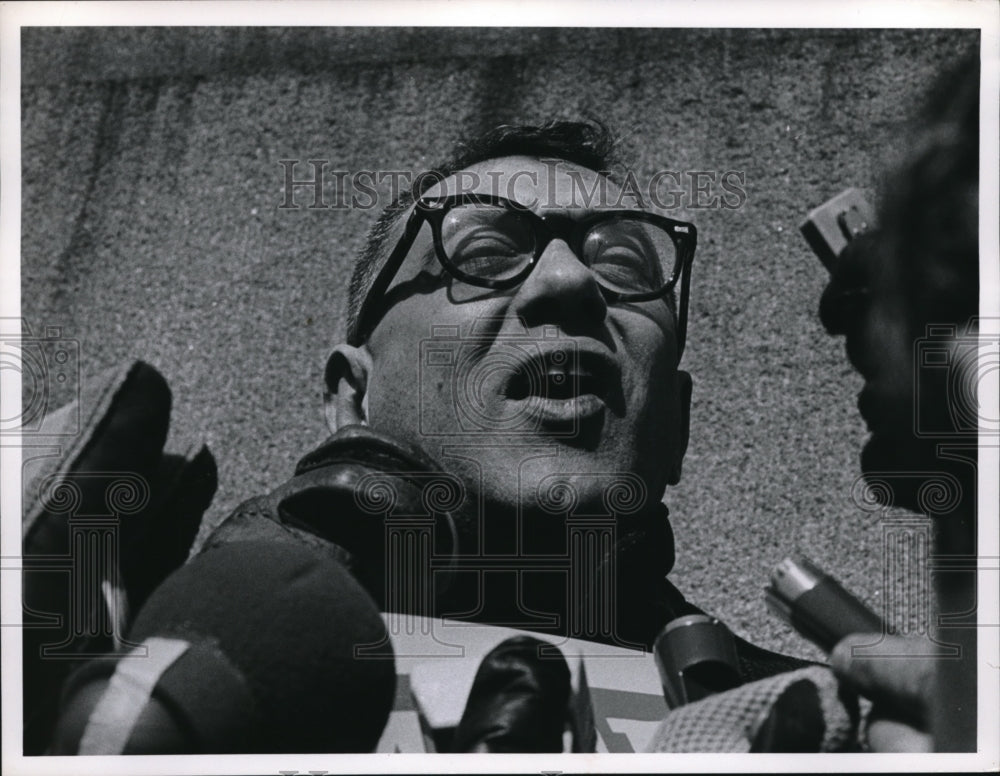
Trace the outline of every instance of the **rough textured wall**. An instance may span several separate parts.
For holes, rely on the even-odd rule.
[[[326,436],[320,410],[322,368],[329,348],[344,336],[344,291],[352,260],[377,213],[371,210],[280,210],[283,180],[279,159],[330,159],[330,169],[422,169],[445,155],[457,138],[495,123],[598,116],[624,135],[640,182],[659,169],[745,172],[747,199],[740,209],[677,209],[700,228],[685,367],[695,375],[692,439],[682,484],[667,494],[677,541],[676,582],[691,598],[758,643],[803,652],[803,643],[764,611],[761,589],[771,568],[787,551],[802,548],[874,603],[884,597],[879,516],[861,511],[850,496],[865,430],[853,404],[861,381],[845,364],[842,342],[826,338],[815,314],[825,274],[796,230],[805,212],[851,184],[873,193],[879,170],[914,102],[938,69],[978,42],[977,31],[503,30],[385,29],[319,30],[30,29],[22,37],[22,309],[31,326],[57,325],[81,342],[83,371],[89,375],[131,355],[149,360],[167,376],[174,393],[174,428],[203,435],[220,462],[220,487],[212,514],[218,519],[239,500],[281,482],[300,453]]]

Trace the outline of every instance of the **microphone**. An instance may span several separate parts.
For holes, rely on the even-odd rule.
[[[829,575],[803,556],[785,558],[773,571],[770,584],[766,589],[766,602],[771,610],[828,654],[841,639],[852,633],[884,632],[886,627],[882,619]]]
[[[225,544],[200,555],[168,577],[146,602],[129,635],[129,643],[139,645],[111,660],[93,660],[70,678],[49,754],[97,754],[370,752],[376,747],[396,695],[393,650],[375,602],[341,564],[319,549],[288,542],[243,541]]]
[[[671,710],[714,694],[734,688],[742,683],[734,637],[729,629],[718,619],[702,614],[691,614],[676,618],[666,625],[654,644],[654,658],[660,676],[666,702]]]

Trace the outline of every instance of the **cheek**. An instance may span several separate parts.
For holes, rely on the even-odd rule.
[[[406,370],[379,364],[369,386],[368,400],[370,425],[382,431],[389,432],[394,429],[409,436],[408,431],[415,423],[410,420],[416,413],[416,409],[407,392],[399,391],[398,386],[402,384],[414,384],[414,378],[409,376]]]
[[[873,305],[867,320],[862,343],[872,366],[870,370],[872,377],[884,385],[884,389],[896,394],[900,399],[910,399],[912,395],[912,355],[914,343],[902,312],[889,304]]]
[[[368,392],[369,423],[374,427],[387,432],[397,429],[401,432],[408,432],[416,423],[418,363],[419,343],[409,336],[396,336],[395,331],[404,334],[405,330],[393,325],[387,325],[377,338],[373,337],[370,343],[373,361],[373,372],[369,379]]]
[[[646,418],[661,416],[668,403],[666,394],[669,389],[672,368],[675,358],[673,348],[669,346],[664,330],[653,321],[645,320],[642,327],[638,327],[627,340],[624,350],[627,359],[625,388],[630,400],[629,416]]]

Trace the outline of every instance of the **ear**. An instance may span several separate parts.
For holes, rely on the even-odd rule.
[[[325,376],[324,411],[328,427],[334,432],[347,425],[368,424],[368,415],[367,386],[372,370],[372,358],[366,346],[355,347],[347,344],[341,344],[334,348],[326,363]]]
[[[688,445],[690,428],[690,407],[693,387],[691,374],[679,369],[676,374],[677,420],[678,424],[677,431],[678,435],[677,442],[667,475],[667,481],[669,485],[675,485],[681,480],[682,463]]]

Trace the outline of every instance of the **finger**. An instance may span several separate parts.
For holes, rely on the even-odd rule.
[[[932,738],[929,734],[899,720],[883,717],[870,721],[867,730],[867,737],[869,748],[875,752],[919,753],[933,751]]]
[[[830,655],[831,667],[837,677],[852,689],[876,702],[882,702],[898,710],[905,710],[910,716],[922,719],[930,701],[936,660],[919,654],[927,645],[917,640],[874,634],[853,634],[840,641]]]

